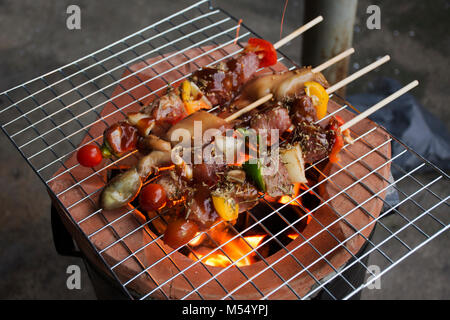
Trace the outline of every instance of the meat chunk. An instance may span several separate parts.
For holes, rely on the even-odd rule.
[[[199,227],[200,231],[206,230],[212,226],[219,218],[219,216],[215,210],[210,193],[210,189],[206,187],[198,187],[195,191],[190,201],[186,204],[187,208],[187,219],[195,222]]]
[[[302,68],[291,71],[275,74],[270,74],[258,77],[248,82],[242,90],[242,94],[234,103],[235,109],[240,109],[270,93],[272,93],[277,101],[282,101],[288,98],[293,98],[299,96],[304,95],[305,91],[304,82],[313,81],[320,83],[325,88],[330,87],[324,76],[320,73],[313,73],[311,68]]]
[[[220,173],[224,171],[225,164],[220,165],[215,163],[203,163],[199,164],[193,164],[193,176],[195,184],[205,184],[211,187],[215,186],[219,181],[221,177]]]
[[[318,125],[315,125],[310,123],[302,122],[296,128],[293,134],[293,141],[299,142],[302,149],[303,156],[306,163],[313,163],[327,157],[330,153],[332,149],[335,139],[336,134],[334,131],[325,129]]]
[[[151,105],[144,108],[142,112],[148,114],[155,120],[157,125],[164,127],[168,125],[172,125],[176,123],[182,119],[187,116],[183,101],[181,100],[180,95],[178,89],[173,89],[168,92],[159,99],[155,100]]]
[[[211,67],[203,68],[195,72],[194,73],[191,79],[202,91],[213,106],[214,106],[227,104],[237,96],[243,86],[259,68],[259,60],[257,54],[248,51],[247,53],[239,56],[238,58],[229,60],[225,63],[219,63],[218,65]]]
[[[177,201],[181,199],[186,191],[187,186],[185,182],[181,179],[175,175],[173,171],[164,174],[154,182],[162,186],[166,193],[166,197],[171,201]]]
[[[104,141],[108,143],[108,148],[117,156],[121,156],[130,151],[134,150],[136,147],[138,139],[138,131],[135,127],[124,121],[122,121],[114,124],[104,131]]]
[[[257,205],[259,201],[259,197],[258,190],[250,183],[247,182],[242,184],[234,184],[235,188],[233,192],[233,197],[239,205],[239,213],[246,212],[244,211],[250,210]]]
[[[316,114],[316,109],[311,98],[311,97],[305,95],[296,98],[292,101],[291,112],[291,119],[295,126],[303,122],[312,123],[316,122],[318,120]]]
[[[290,182],[289,176],[286,168],[280,159],[278,163],[276,170],[271,170],[273,174],[264,175],[263,177],[266,187],[266,194],[274,198],[286,195],[292,194],[293,190],[293,186]],[[273,166],[273,163],[269,163],[268,169],[270,169],[270,166]]]
[[[291,127],[292,123],[287,109],[283,107],[276,107],[261,114],[256,114],[251,121],[250,126],[261,136],[266,139],[268,145],[271,145],[271,141],[272,135],[271,130],[278,130],[279,137]]]

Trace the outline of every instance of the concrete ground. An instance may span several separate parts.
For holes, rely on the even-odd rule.
[[[0,92],[74,60],[146,26],[188,5],[193,1],[133,0],[126,1],[112,0],[89,1],[85,0],[36,1],[29,0],[0,0],[0,76]],[[0,202],[4,210],[0,217],[0,299],[95,299],[95,294],[80,259],[58,256],[54,249],[50,226],[50,201],[44,186],[4,135],[0,134],[0,175]],[[351,60],[352,72],[376,58],[389,52],[392,57],[391,65],[348,87],[348,94],[366,91],[371,80],[382,75],[393,77],[405,83],[417,78],[423,83],[415,94],[421,103],[431,112],[436,115],[450,128],[450,112],[448,106],[449,67],[450,41],[448,35],[449,24],[448,19],[450,4],[449,0],[436,0],[432,2],[403,0],[393,1],[360,0],[354,41],[357,52]],[[448,232],[427,245],[382,278],[382,290],[364,290],[363,299],[446,299],[450,298],[449,237]],[[281,14],[284,1],[220,0],[216,2],[270,41],[278,39]],[[284,26],[284,35],[302,23],[303,2],[299,0],[290,0]],[[365,27],[366,9],[369,4],[379,4],[382,11],[382,31],[370,31]],[[65,27],[66,9],[69,4],[78,4],[82,11],[82,30],[70,31]],[[82,267],[82,290],[68,290],[66,286],[66,268],[74,263]],[[300,59],[300,44],[297,40],[283,50],[296,61]],[[449,182],[438,183],[436,193],[446,197],[450,192]],[[382,258],[373,255],[369,264],[381,264]],[[397,223],[392,217],[382,221],[390,227]],[[414,185],[404,185],[409,194],[414,191]],[[379,241],[383,235],[379,233],[374,236]],[[406,242],[418,240],[407,238]],[[425,203],[432,200],[422,199]]]

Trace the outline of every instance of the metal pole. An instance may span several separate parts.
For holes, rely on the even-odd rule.
[[[319,15],[324,16],[324,21],[316,27],[305,33],[304,38],[302,54],[302,64],[306,66],[309,65],[313,66],[318,65],[349,48],[352,46],[353,36],[353,30],[358,0],[305,0],[305,22]],[[324,73],[331,84],[339,81],[345,78],[348,72],[348,68],[350,59],[348,58],[343,61],[326,70]],[[338,93],[344,97],[345,93],[342,89]]]

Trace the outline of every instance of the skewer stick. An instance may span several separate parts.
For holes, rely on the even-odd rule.
[[[299,28],[287,36],[275,43],[274,46],[275,49],[278,49],[284,45],[300,35],[314,26],[323,21],[323,17],[322,16],[318,16],[318,17],[304,25]]]
[[[317,67],[313,69],[312,70],[313,73],[318,73],[326,69],[336,63],[349,56],[355,52],[355,48],[351,48],[334,57]]]
[[[300,35],[313,27],[319,23],[323,21],[323,16],[319,16],[314,19],[306,24],[302,26],[287,36],[275,43],[274,47],[276,50]],[[226,123],[232,121],[238,118],[242,115],[261,105],[273,98],[273,94],[269,94],[256,101],[225,119]],[[343,58],[342,57],[341,57],[344,53],[334,58],[332,63],[327,65],[322,65],[318,67],[322,70]]]
[[[326,90],[328,94],[331,94],[345,86],[355,80],[375,69],[382,65],[390,60],[390,57],[391,56],[387,55],[382,58],[362,69],[348,77],[342,80],[334,85],[330,87]]]
[[[358,115],[349,121],[344,124],[340,127],[341,131],[345,131],[359,122],[387,105],[398,98],[411,90],[419,85],[419,83],[417,80],[412,82],[408,85],[404,87],[388,97],[378,103],[372,107]]]
[[[226,117],[225,121],[228,122],[232,121],[238,118],[242,115],[263,104],[272,99],[273,95],[274,94],[269,94],[265,96],[256,101],[244,108],[238,111],[227,118]]]
[[[225,119],[226,123],[232,121],[238,118],[242,115],[248,112],[270,100],[273,96],[272,94],[268,94],[253,103],[231,115],[231,116]],[[313,69],[312,72],[315,73],[320,72],[343,59],[354,53],[356,51],[352,48],[351,48],[332,58],[321,65]]]

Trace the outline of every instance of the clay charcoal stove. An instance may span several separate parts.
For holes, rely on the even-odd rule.
[[[393,137],[383,128],[368,119],[362,119],[350,127],[352,143],[344,143],[338,163],[331,163],[327,157],[305,164],[306,183],[295,183],[292,194],[274,197],[258,192],[256,203],[231,221],[217,220],[210,226],[200,229],[190,241],[178,247],[168,245],[164,240],[165,231],[171,218],[168,207],[149,212],[142,209],[137,198],[122,207],[106,210],[99,205],[102,191],[115,177],[135,166],[143,155],[137,149],[118,157],[111,157],[93,168],[81,166],[77,160],[77,151],[88,143],[101,146],[105,130],[165,95],[168,86],[176,89],[198,69],[223,63],[245,51],[248,40],[255,37],[254,32],[221,9],[210,7],[208,1],[199,2],[107,47],[47,74],[20,85],[1,94],[0,122],[3,130],[48,188],[55,214],[69,232],[88,264],[130,299],[310,299],[315,298],[350,299],[369,284],[365,276],[375,280],[449,228],[448,199],[435,193],[432,186],[439,181],[449,181],[448,175]],[[331,92],[326,114],[320,121],[328,121],[337,115],[348,124],[359,114],[357,108]],[[287,72],[301,68],[279,51],[276,64],[256,70],[256,75]],[[421,165],[406,172],[395,163],[397,157],[419,158]],[[384,257],[385,264],[378,275],[369,267],[367,260],[371,253]],[[401,235],[406,232],[417,232],[423,237],[419,243],[407,244]],[[429,181],[420,180],[415,174],[425,168],[431,172]],[[399,203],[391,204],[385,196],[394,191],[400,195]],[[433,207],[424,207],[421,202],[421,195],[434,198]],[[395,218],[398,222],[393,229],[382,222],[385,217]],[[417,190],[411,194],[401,189],[404,183],[414,184]],[[394,144],[402,147],[402,152],[392,158],[390,147]],[[394,180],[391,175],[391,167],[402,173]],[[372,237],[375,229],[382,231],[382,239]],[[387,242],[395,243],[394,249],[386,250]],[[143,185],[158,177],[150,175]],[[207,110],[216,113],[218,106]]]

